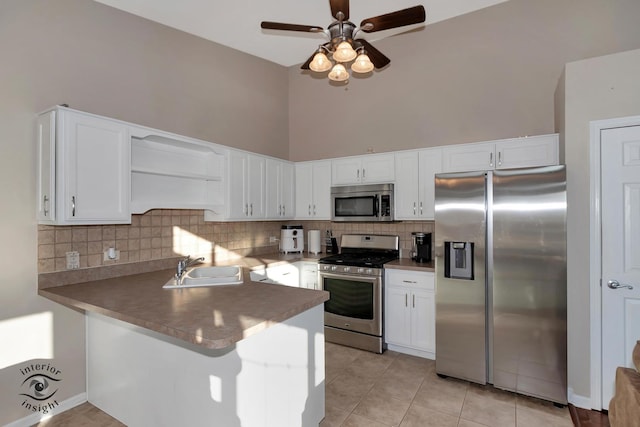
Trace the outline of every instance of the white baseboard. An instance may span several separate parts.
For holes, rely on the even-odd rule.
[[[37,424],[46,418],[59,414],[66,411],[87,401],[87,394],[84,392],[67,399],[61,402],[45,416],[39,412],[35,412],[25,417],[12,422],[6,425],[5,427],[28,427]]]
[[[411,355],[428,359],[435,360],[435,353],[431,352],[424,351],[407,347],[390,344],[387,345],[388,350],[396,351],[397,352]]]
[[[573,405],[580,408],[590,410],[592,409],[591,398],[575,394],[572,388],[568,388],[568,402]]]

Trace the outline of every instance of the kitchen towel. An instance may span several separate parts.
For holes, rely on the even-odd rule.
[[[308,253],[313,254],[317,254],[321,253],[321,237],[320,230],[308,230]]]

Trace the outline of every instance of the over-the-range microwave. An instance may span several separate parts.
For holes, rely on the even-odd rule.
[[[331,188],[331,201],[332,221],[367,222],[387,222],[394,221],[394,184],[375,184],[373,185],[339,186],[335,186]]]

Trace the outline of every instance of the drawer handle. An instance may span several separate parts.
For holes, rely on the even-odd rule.
[[[403,284],[404,283],[416,284],[417,282],[415,281],[403,280]]]

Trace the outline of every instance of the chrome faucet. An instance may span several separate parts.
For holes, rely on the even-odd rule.
[[[200,262],[204,262],[204,256],[196,259],[192,259],[188,256],[178,261],[176,270],[176,274],[175,276],[178,282],[180,282],[188,267]]]

